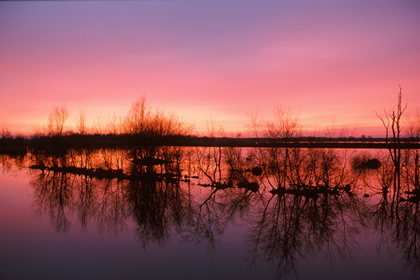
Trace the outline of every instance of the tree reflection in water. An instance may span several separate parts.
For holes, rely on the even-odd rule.
[[[330,149],[289,149],[277,150],[272,149],[261,153],[269,159],[265,169],[267,175],[261,183],[273,188],[271,196],[267,196],[261,208],[252,215],[254,224],[250,229],[248,239],[253,262],[262,261],[273,263],[277,268],[278,277],[286,276],[297,272],[297,263],[301,260],[322,252],[331,260],[347,258],[351,259],[353,250],[357,247],[355,235],[360,232],[364,225],[363,215],[360,211],[363,207],[362,202],[351,192],[358,178],[350,175],[346,167],[347,153],[339,154],[335,151]]]
[[[411,269],[417,273],[420,268],[420,260],[419,256],[420,250],[420,239],[419,213],[420,189],[418,177],[420,167],[418,163],[419,155],[419,150],[405,150],[401,151],[391,151],[391,158],[383,158],[384,163],[378,171],[378,184],[376,196],[380,196],[376,203],[372,203],[370,213],[369,211],[370,218],[379,234],[377,249],[381,251],[384,247],[390,253],[390,244],[395,244],[402,253],[405,267]]]
[[[159,244],[163,244],[174,234],[180,231],[181,227],[190,217],[190,211],[187,194],[179,187],[179,182],[167,180],[161,181],[154,178],[149,178],[138,181],[127,181],[126,190],[127,203],[129,206],[132,217],[136,224],[136,231],[139,240],[144,248],[151,241],[155,242]]]
[[[407,269],[418,271],[420,246],[419,225],[419,154],[417,150],[405,150],[395,153],[400,158],[391,157],[387,151],[367,152],[341,149],[231,148],[220,148],[142,147],[134,150],[73,150],[53,156],[44,153],[34,154],[30,157],[32,178],[31,183],[34,189],[34,203],[37,215],[48,214],[56,230],[65,234],[71,227],[69,215],[76,215],[83,230],[91,222],[95,222],[100,232],[112,232],[116,234],[128,225],[130,218],[134,223],[139,242],[145,247],[151,243],[164,245],[172,238],[177,236],[188,242],[207,244],[208,252],[215,252],[219,241],[223,238],[226,228],[242,222],[248,229],[240,234],[249,250],[249,259],[252,264],[271,263],[280,277],[294,275],[299,272],[299,263],[322,253],[330,262],[352,261],[355,252],[362,250],[358,243],[365,231],[373,229],[378,233],[377,249],[391,254],[395,247],[400,251]],[[360,164],[360,157],[366,159],[376,165]],[[8,168],[10,160],[2,159],[4,168]]]

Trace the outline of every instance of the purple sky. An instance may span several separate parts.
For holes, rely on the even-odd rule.
[[[53,106],[65,104],[70,111],[69,129],[76,119],[80,108],[85,110],[92,125],[99,117],[108,118],[113,114],[124,116],[132,102],[146,95],[151,106],[177,115],[186,122],[195,124],[198,133],[205,132],[208,120],[214,120],[228,132],[245,131],[249,112],[257,112],[262,119],[271,119],[276,104],[282,105],[299,114],[305,131],[321,130],[335,122],[337,126],[357,127],[356,135],[379,135],[384,132],[375,112],[393,108],[401,84],[403,88],[404,102],[408,103],[407,116],[415,114],[420,103],[420,1],[241,1],[138,1],[0,2],[0,127],[6,127],[14,133],[32,134],[34,125],[45,123]]]

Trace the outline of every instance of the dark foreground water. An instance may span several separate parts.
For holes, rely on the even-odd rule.
[[[154,153],[153,158],[162,160],[151,163],[150,157],[140,157],[132,151],[109,150],[95,151],[72,151],[59,157],[35,153],[20,157],[2,156],[0,178],[0,279],[419,279],[420,254],[419,209],[415,191],[418,165],[409,166],[417,151],[405,152],[400,159],[406,162],[400,172],[395,173],[395,162],[388,160],[389,151],[349,151],[325,149],[263,150],[206,148],[182,150],[178,148]],[[381,166],[366,168],[368,160],[374,158],[381,162]]]

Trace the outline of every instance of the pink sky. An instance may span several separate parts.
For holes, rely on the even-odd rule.
[[[284,105],[300,115],[302,125],[306,131],[321,130],[335,122],[336,126],[346,125],[357,130],[355,135],[381,135],[383,130],[375,112],[393,108],[401,84],[403,88],[404,103],[408,103],[407,116],[419,111],[420,97],[420,3],[416,1],[204,1],[140,1],[106,2],[90,1],[52,2],[0,2],[0,128],[5,127],[15,134],[33,134],[33,125],[44,124],[53,106],[65,104],[70,112],[69,127],[76,118],[80,109],[86,110],[89,121],[93,123],[100,117],[107,118],[113,114],[124,116],[132,102],[145,95],[153,108],[177,114],[185,122],[195,124],[197,133],[205,133],[207,121],[214,120],[228,132],[245,131],[249,112],[257,112],[262,119],[268,120],[273,116],[275,104]]]

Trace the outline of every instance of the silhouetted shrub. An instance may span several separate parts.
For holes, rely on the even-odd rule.
[[[354,170],[376,169],[380,168],[382,164],[377,158],[369,158],[369,156],[367,155],[358,155],[353,158],[351,163]]]

